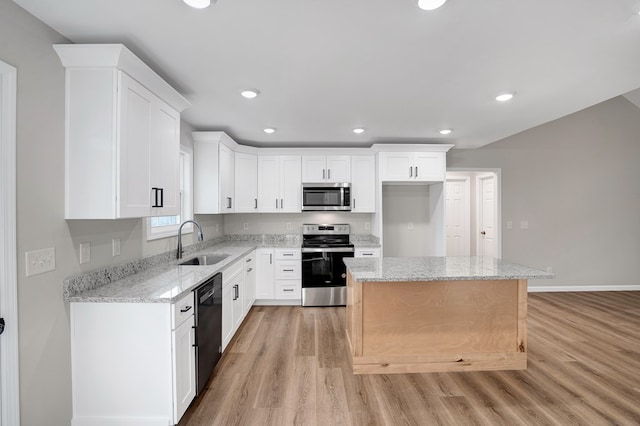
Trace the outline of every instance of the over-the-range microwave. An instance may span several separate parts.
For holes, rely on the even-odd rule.
[[[351,198],[350,183],[304,183],[302,187],[302,211],[351,211]]]

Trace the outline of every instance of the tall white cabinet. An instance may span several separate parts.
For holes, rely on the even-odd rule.
[[[258,212],[301,212],[301,157],[293,155],[278,156],[276,155],[259,155],[258,160]]]
[[[376,190],[375,155],[355,155],[351,157],[351,204],[353,213],[371,213],[375,212]]]
[[[194,214],[210,214],[233,213],[235,204],[235,155],[232,147],[236,143],[223,132],[193,132],[194,144]]]
[[[93,45],[53,45],[65,69],[65,113],[67,122],[65,141],[65,219],[110,219],[179,214],[179,172],[180,112],[191,104],[121,44]]]

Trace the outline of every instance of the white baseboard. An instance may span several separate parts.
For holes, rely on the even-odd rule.
[[[614,285],[610,286],[604,285],[599,286],[528,286],[528,292],[590,292],[613,291],[640,291],[640,285]]]
[[[301,306],[301,299],[256,299],[253,305],[256,306]]]

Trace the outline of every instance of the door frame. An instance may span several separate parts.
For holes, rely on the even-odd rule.
[[[18,320],[17,283],[16,195],[16,166],[17,72],[16,68],[0,60],[0,209],[3,213],[0,222],[0,312],[6,323],[0,348],[0,426],[20,425],[19,384]]]
[[[452,168],[447,168],[447,172],[473,173],[479,176],[490,173],[495,174],[497,180],[496,185],[496,221],[497,257],[502,259],[502,174],[500,168],[450,167]],[[474,180],[474,187],[472,191],[474,194],[475,200],[474,207],[476,211],[475,224],[472,224],[471,229],[475,229],[477,225],[478,219],[477,215],[478,209],[478,197],[476,196],[478,191],[477,184],[477,176]],[[478,242],[479,240],[476,234],[476,253],[478,253]]]

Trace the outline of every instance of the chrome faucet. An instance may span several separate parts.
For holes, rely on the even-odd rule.
[[[179,228],[178,235],[177,258],[178,259],[182,259],[183,249],[182,247],[181,234],[183,226],[188,223],[193,223],[197,228],[197,237],[198,241],[203,241],[203,234],[200,226],[196,221],[192,220],[187,220],[182,223]]]

